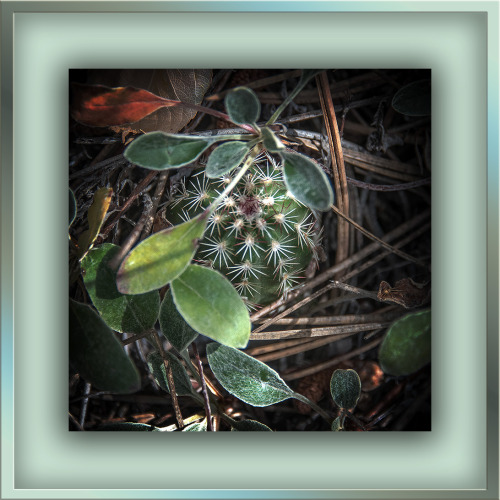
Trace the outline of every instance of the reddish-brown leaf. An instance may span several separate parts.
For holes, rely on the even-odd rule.
[[[180,101],[163,98],[145,90],[132,87],[108,87],[101,85],[89,85],[72,83],[72,92],[71,115],[77,121],[85,125],[102,127],[120,125],[137,122],[160,108],[182,105]]]
[[[211,83],[211,70],[179,69],[122,69],[104,70],[88,70],[86,83],[104,85],[111,87],[132,87],[145,90],[165,99],[180,101],[183,105],[160,108],[144,118],[126,126],[136,133],[144,132],[161,131],[167,133],[177,133],[193,119],[197,111],[188,105],[200,105]]]

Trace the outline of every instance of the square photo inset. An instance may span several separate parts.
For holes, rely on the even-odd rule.
[[[72,69],[69,76],[69,431],[327,431],[332,432],[431,431],[431,70],[413,69],[192,69],[116,70]]]

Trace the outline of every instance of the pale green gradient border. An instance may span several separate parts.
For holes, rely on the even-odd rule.
[[[498,94],[498,3],[473,2],[454,3],[322,2],[30,2],[2,3],[2,296],[2,498],[498,498]],[[66,236],[67,206],[67,71],[69,67],[223,67],[432,67],[433,75],[433,431],[429,433],[311,434],[240,435],[90,434],[67,432],[67,321]],[[12,10],[15,14],[14,79],[14,194],[12,198],[10,146],[12,125],[9,109],[12,71]],[[15,263],[12,267],[12,206],[14,210]],[[13,352],[12,296],[15,304]],[[486,87],[488,82],[488,119],[486,123]]]

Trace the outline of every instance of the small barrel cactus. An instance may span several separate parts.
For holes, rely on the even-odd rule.
[[[311,261],[317,258],[317,247],[319,239],[316,216],[313,211],[296,200],[287,189],[283,181],[280,166],[268,153],[259,156],[235,189],[225,197],[209,218],[208,225],[194,260],[217,270],[229,278],[250,309],[271,303],[297,285]],[[167,211],[167,220],[173,224],[179,224],[195,217],[217,198],[231,181],[231,175],[226,175],[219,179],[208,179],[203,170],[191,176],[171,199]]]

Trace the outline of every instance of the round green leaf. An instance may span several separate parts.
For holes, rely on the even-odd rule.
[[[158,317],[160,306],[159,292],[154,291],[138,295],[124,295],[119,292],[116,285],[116,272],[109,267],[109,263],[120,250],[118,246],[107,243],[89,251],[87,255],[81,261],[82,274],[85,285],[93,304],[109,327],[116,331],[130,333],[141,333],[152,328]]]
[[[333,372],[330,383],[330,388],[333,399],[340,408],[350,409],[355,407],[360,396],[361,392],[361,382],[357,372],[351,369],[346,370],[338,369]]]
[[[401,88],[394,96],[392,102],[392,107],[399,113],[409,116],[429,116],[431,113],[431,80],[421,80],[419,81],[413,82]]]
[[[240,296],[229,280],[214,270],[196,265],[189,265],[183,273],[171,283],[171,288],[175,305],[188,324],[195,330],[223,344],[235,347],[245,347],[249,339],[251,327],[248,310]]]
[[[165,353],[172,371],[177,396],[193,396],[193,388],[186,371],[183,365],[175,356],[168,352]],[[162,356],[157,352],[153,351],[147,356],[147,361],[149,369],[159,386],[164,390],[169,393],[171,392],[169,386],[165,367]],[[198,394],[194,393],[198,398]]]
[[[328,211],[333,203],[333,191],[328,178],[321,168],[303,154],[284,152],[280,153],[284,164],[283,173],[286,186],[294,197],[301,202],[313,209],[321,211]]]
[[[411,374],[423,367],[431,361],[431,310],[426,310],[409,314],[394,323],[388,330],[379,350],[379,360],[382,370],[386,373],[397,376],[402,376]]]
[[[225,104],[226,110],[231,120],[232,121],[237,124],[255,124],[260,116],[261,108],[260,102],[255,94],[252,90],[245,87],[237,87],[228,93],[225,99]]]
[[[70,188],[69,191],[69,225],[70,227],[76,217],[77,211],[77,203],[73,192]]]
[[[240,165],[243,160],[250,150],[249,142],[237,141],[230,141],[220,145],[211,153],[206,166],[206,173],[207,177],[212,179],[220,177],[229,172],[233,169]]]
[[[190,327],[178,311],[173,301],[171,290],[169,289],[165,295],[160,308],[159,320],[161,332],[178,352],[180,352],[187,348],[197,337],[198,333]]]
[[[142,167],[154,170],[162,170],[176,168],[191,163],[199,157],[213,142],[212,140],[198,137],[192,137],[161,132],[152,132],[138,137],[125,149],[124,154],[125,158],[131,162]]]
[[[181,224],[156,233],[144,240],[131,251],[121,264],[117,274],[117,288],[120,293],[127,294],[140,294],[161,288],[181,274],[189,264],[198,246],[198,242],[204,232],[207,221],[207,213],[202,213],[198,217]]]
[[[113,332],[99,316],[89,306],[70,300],[69,315],[69,356],[70,362],[76,371],[88,382],[100,390],[118,393],[133,393],[140,389],[141,380],[137,369],[126,353]]]
[[[293,397],[295,393],[291,390],[281,378],[278,373],[263,363],[236,349],[215,343],[207,344],[207,358],[211,369],[216,378],[227,391],[239,399],[251,405],[259,407],[268,406]]]

